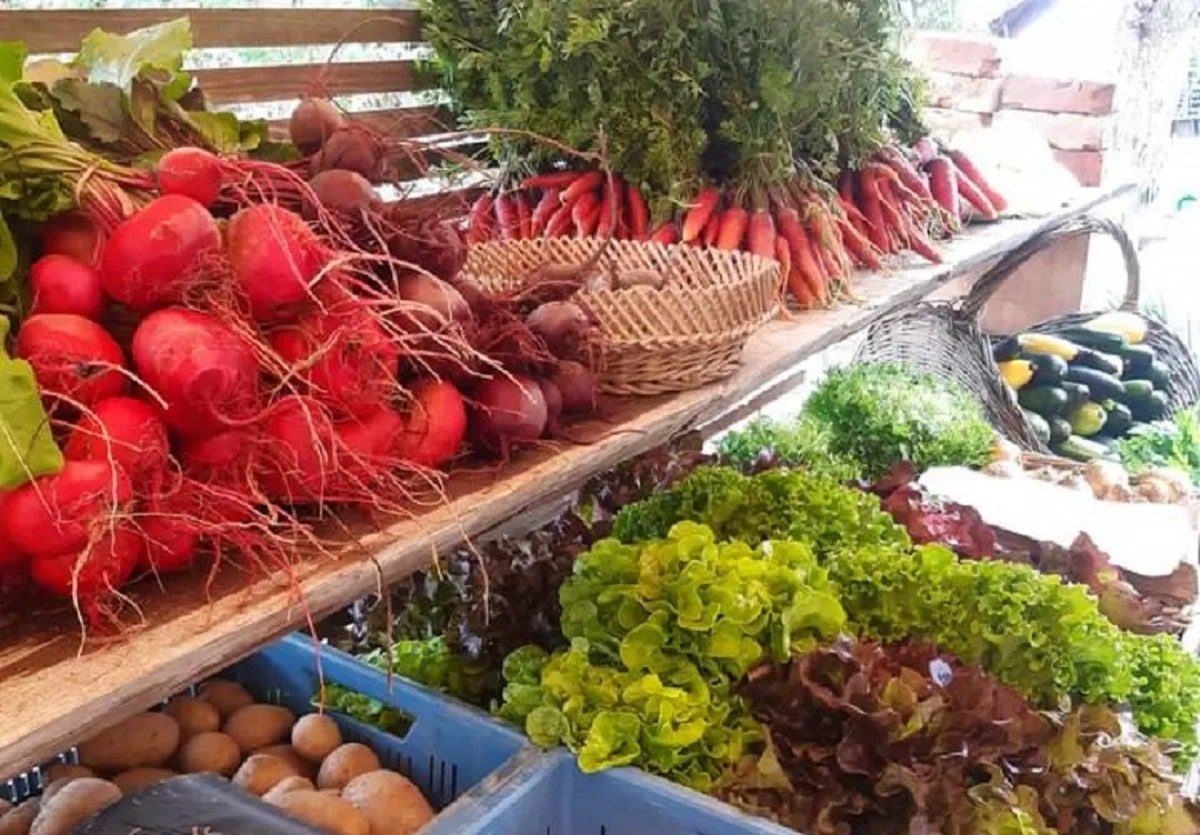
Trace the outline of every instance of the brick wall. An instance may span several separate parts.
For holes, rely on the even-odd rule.
[[[995,39],[932,32],[916,34],[909,54],[928,76],[927,122],[934,133],[943,135],[964,129],[986,127],[1020,121],[1035,127],[1045,136],[1056,158],[1086,187],[1100,184],[1113,104],[1114,84],[1080,79],[1059,79],[1005,72],[1004,50],[1013,43]]]

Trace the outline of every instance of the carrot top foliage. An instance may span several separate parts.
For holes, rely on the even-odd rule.
[[[580,148],[592,148],[603,125],[614,167],[655,197],[654,214],[659,217],[670,203],[692,198],[701,174],[745,188],[774,185],[794,175],[797,158],[827,173],[876,150],[889,123],[912,121],[916,84],[911,68],[898,52],[894,0],[496,0],[423,0],[427,37],[437,51],[432,67],[450,92],[466,125],[517,128],[553,137]],[[526,155],[534,165],[555,155],[553,149],[503,140],[502,153]]]

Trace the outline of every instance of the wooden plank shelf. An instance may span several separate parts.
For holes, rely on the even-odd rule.
[[[1127,189],[1085,190],[1054,213],[975,228],[945,248],[947,262],[859,276],[854,286],[861,302],[769,323],[747,346],[741,369],[726,381],[679,395],[618,401],[603,420],[571,428],[580,443],[523,453],[503,468],[451,478],[451,501],[421,515],[362,536],[336,558],[315,558],[298,566],[291,589],[279,578],[251,578],[233,568],[221,571],[209,586],[204,575],[172,577],[162,590],[147,581],[130,591],[143,612],[144,624],[122,640],[80,645],[80,631],[69,611],[31,617],[0,613],[0,778],[12,776],[124,718],[149,707],[196,680],[212,674],[276,638],[430,564],[458,543],[525,514],[532,518],[594,474],[660,444],[679,433],[711,423],[779,389],[779,381],[797,373],[796,364],[886,315],[918,300],[949,281],[981,267],[1043,225],[1108,202]]]

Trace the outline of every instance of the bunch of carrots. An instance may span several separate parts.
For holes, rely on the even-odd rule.
[[[470,210],[467,235],[469,243],[549,237],[605,237],[746,251],[781,262],[790,294],[801,309],[824,307],[846,294],[854,268],[881,270],[886,256],[911,251],[936,264],[942,259],[933,241],[958,234],[962,223],[973,219],[994,220],[1008,205],[964,154],[925,138],[909,149],[888,145],[855,171],[844,171],[834,187],[803,168],[788,182],[748,186],[705,186],[678,215],[653,224],[640,188],[615,176],[610,180],[600,171],[560,171],[528,177],[510,188],[480,195]]]

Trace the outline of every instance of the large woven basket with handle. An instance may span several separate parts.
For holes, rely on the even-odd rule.
[[[746,253],[612,240],[598,261],[597,268],[613,276],[629,270],[655,270],[667,279],[661,290],[646,286],[582,291],[573,297],[595,322],[593,340],[602,391],[620,395],[649,395],[693,389],[729,376],[737,368],[747,339],[777,312],[780,295],[779,263]],[[586,261],[603,242],[596,239],[556,238],[482,243],[470,248],[464,275],[492,294],[518,289],[543,264],[577,264]]]
[[[1025,417],[1012,390],[1005,384],[993,359],[991,344],[978,325],[978,318],[986,303],[1009,276],[1034,255],[1060,241],[1101,232],[1114,238],[1122,250],[1127,276],[1127,290],[1118,310],[1137,311],[1141,275],[1136,252],[1125,231],[1113,221],[1084,215],[1072,217],[1038,230],[984,273],[965,297],[953,302],[923,303],[881,320],[870,327],[855,359],[859,362],[898,362],[956,380],[977,395],[992,426],[1023,449],[1039,452],[1049,452]],[[1148,322],[1145,343],[1167,367],[1169,384],[1163,389],[1172,411],[1200,402],[1200,376],[1194,356],[1180,338],[1151,316],[1138,312]],[[1054,318],[1026,328],[1024,332],[1052,332],[1065,327],[1085,324],[1104,310]]]

